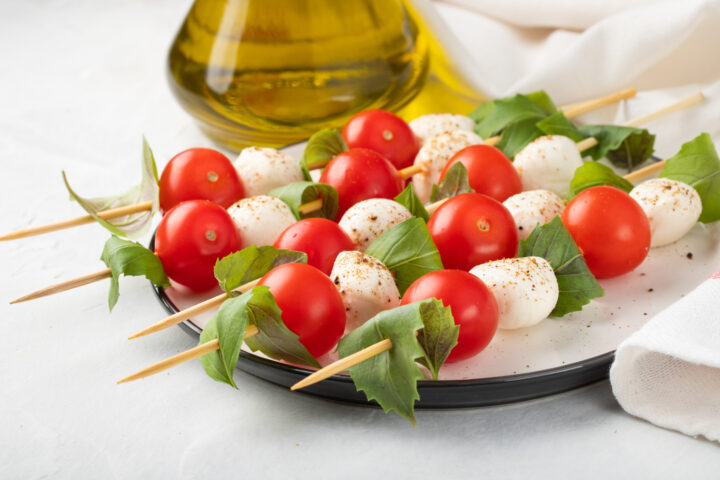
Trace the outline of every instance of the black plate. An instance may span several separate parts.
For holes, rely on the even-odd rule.
[[[574,363],[555,368],[524,374],[471,380],[437,381],[422,380],[417,383],[420,399],[416,404],[416,408],[454,408],[487,406],[529,400],[571,390],[607,378],[610,365],[614,357],[614,351]],[[270,360],[242,351],[237,366],[240,370],[278,385],[289,387],[306,377],[313,371]],[[335,375],[323,381],[302,389],[304,393],[342,401],[375,406],[376,402],[368,402],[364,394],[357,391],[351,379],[346,376]],[[160,302],[167,311],[172,314],[178,311],[161,288],[153,287]],[[199,336],[201,329],[189,320],[179,325],[187,332],[195,337]]]

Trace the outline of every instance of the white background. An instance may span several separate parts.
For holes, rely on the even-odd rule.
[[[104,268],[98,259],[107,234],[96,226],[87,226],[0,245],[0,321],[4,331],[0,364],[0,478],[366,478],[372,476],[467,478],[681,478],[716,478],[720,465],[718,445],[651,426],[624,413],[615,402],[607,382],[537,401],[500,407],[447,411],[419,411],[417,429],[401,418],[376,409],[345,405],[294,393],[238,372],[239,392],[208,379],[197,361],[143,381],[117,386],[115,381],[144,366],[193,346],[197,341],[177,328],[129,343],[125,337],[164,315],[146,280],[122,279],[120,302],[111,316],[106,307],[107,282],[10,308],[6,302],[41,286]],[[161,167],[174,153],[192,146],[210,146],[170,95],[165,78],[166,51],[191,2],[170,0],[109,2],[61,1],[3,2],[0,15],[0,232],[78,215],[61,184],[60,171],[65,169],[73,186],[88,196],[120,191],[138,181],[142,134],[146,134]]]

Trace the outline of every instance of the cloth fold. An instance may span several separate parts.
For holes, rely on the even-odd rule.
[[[435,3],[447,24],[447,31],[435,31],[442,45],[473,84],[491,98],[544,89],[560,104],[594,97],[631,86],[639,90],[638,96],[614,109],[607,109],[582,117],[582,122],[619,122],[653,111],[694,92],[702,91],[707,99],[701,104],[655,121],[646,126],[657,135],[656,154],[662,157],[674,155],[683,143],[706,130],[717,144],[720,140],[720,56],[716,52],[720,37],[720,0],[655,1],[649,0],[606,0],[602,2],[561,0],[447,0]],[[720,441],[720,272],[687,296],[653,318],[619,347],[611,373],[613,390],[623,409],[655,424],[691,435],[702,435],[711,440]],[[453,34],[464,48],[452,48],[453,40],[442,41]]]

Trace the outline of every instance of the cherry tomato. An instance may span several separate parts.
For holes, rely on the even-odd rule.
[[[402,191],[404,182],[393,165],[380,154],[371,150],[360,148],[355,148],[339,154],[332,159],[324,169],[320,178],[320,182],[332,185],[338,191],[339,199],[339,208],[336,218],[341,218],[347,209],[360,201],[372,198],[387,198],[392,199]]]
[[[308,264],[317,268],[328,276],[331,272],[335,259],[340,252],[355,249],[353,242],[337,223],[323,218],[307,218],[299,221],[286,228],[278,237],[274,244],[274,248],[292,250],[304,252],[308,255]]]
[[[314,357],[319,357],[332,349],[341,337],[345,328],[345,309],[340,294],[329,277],[314,267],[304,264],[292,263],[278,266],[261,278],[258,284],[268,286],[282,312],[282,320],[289,329],[299,336],[300,341]]]
[[[589,268],[597,278],[609,278],[621,275],[635,269],[646,257],[650,247],[651,237],[650,226],[647,217],[637,202],[624,192],[616,188],[607,186],[596,186],[583,191],[571,200],[562,215],[562,220],[583,254]]]
[[[168,276],[174,281],[195,291],[206,291],[217,285],[213,270],[216,260],[240,249],[241,243],[240,236],[231,218],[224,208],[207,200],[190,200],[179,204],[168,211],[158,226],[155,238],[155,254],[159,257]]]
[[[160,191],[159,197],[161,210],[163,214],[182,201],[198,199],[208,200],[226,208],[245,196],[244,187],[234,167],[228,158],[221,153],[211,149],[203,148],[193,148],[184,151],[173,157],[163,171],[159,181]]]
[[[462,163],[467,170],[470,187],[478,193],[484,194],[502,202],[511,196],[522,192],[522,184],[519,176],[511,161],[505,156],[501,150],[489,145],[472,145],[461,150],[448,161],[441,174],[440,181],[444,178],[450,167],[456,163]]]
[[[395,114],[382,110],[365,110],[352,117],[344,127],[342,135],[350,148],[366,148],[379,153],[387,159],[399,170],[412,165],[419,148],[418,142],[413,132],[407,123]]]
[[[497,303],[491,291],[480,279],[464,271],[458,270],[439,270],[424,275],[411,284],[403,296],[400,304],[403,305],[430,298],[436,298],[442,301],[443,305],[450,307],[456,325],[460,325],[458,341],[445,362],[454,362],[469,358],[479,353],[489,344],[497,329],[498,323],[498,308]]]
[[[518,237],[515,223],[511,213],[499,202],[481,193],[466,193],[451,198],[441,205],[431,217],[427,225],[432,238],[440,253],[445,268],[467,270],[477,265],[492,260],[515,257],[518,246]]]

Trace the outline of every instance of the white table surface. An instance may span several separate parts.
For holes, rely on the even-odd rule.
[[[0,320],[5,331],[0,369],[0,479],[53,478],[363,478],[382,475],[458,478],[718,478],[720,455],[717,445],[656,427],[623,413],[606,382],[544,399],[500,407],[439,411],[418,411],[418,428],[395,415],[385,415],[381,410],[341,404],[291,392],[238,372],[239,392],[209,379],[196,361],[143,381],[117,386],[115,381],[142,367],[195,345],[195,340],[177,328],[129,343],[125,337],[164,315],[145,279],[122,279],[120,302],[112,314],[107,313],[106,281],[32,303],[9,306],[6,302],[38,287],[104,268],[98,259],[107,234],[95,225],[0,245]],[[138,181],[141,134],[146,134],[161,167],[174,153],[192,146],[211,146],[175,102],[167,88],[164,69],[167,48],[190,3],[169,0],[109,2],[83,0],[2,3],[0,27],[0,232],[78,215],[61,184],[60,171],[65,169],[73,185],[88,196],[120,191]]]

